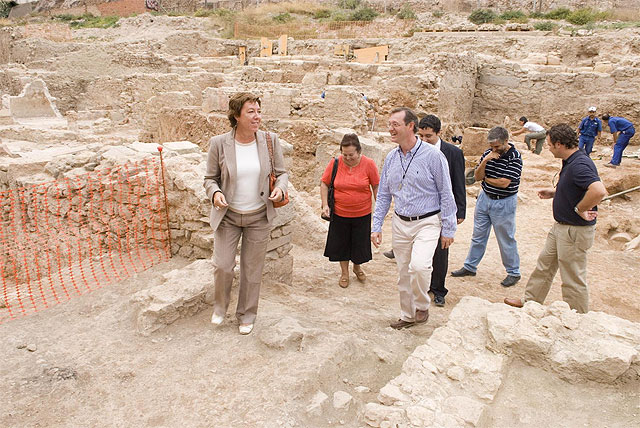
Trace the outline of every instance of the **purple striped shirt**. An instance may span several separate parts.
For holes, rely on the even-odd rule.
[[[372,232],[381,232],[384,219],[390,207],[392,197],[395,203],[395,210],[399,215],[413,217],[440,210],[442,222],[442,236],[450,238],[454,237],[457,227],[456,215],[457,208],[452,191],[447,160],[443,153],[432,145],[417,138],[416,144],[405,156],[399,147],[391,151],[386,157],[382,171],[373,218]]]

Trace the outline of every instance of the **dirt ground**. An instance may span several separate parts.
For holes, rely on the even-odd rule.
[[[428,324],[397,332],[387,326],[399,314],[395,264],[378,251],[364,269],[369,279],[360,284],[352,274],[350,288],[342,289],[337,286],[339,267],[322,258],[322,248],[299,245],[294,246],[294,280],[292,286],[263,287],[257,324],[252,335],[240,336],[231,314],[218,329],[210,325],[211,310],[204,311],[191,318],[181,319],[147,338],[135,331],[135,306],[129,301],[133,293],[163,282],[162,274],[185,265],[189,261],[177,258],[125,281],[105,287],[37,314],[0,325],[0,427],[289,427],[366,426],[358,416],[364,403],[375,401],[378,390],[399,373],[403,362],[416,346],[425,342],[435,328],[444,325],[452,308],[465,295],[475,295],[496,303],[507,296],[520,297],[552,221],[551,202],[537,199],[536,188],[548,186],[561,163],[544,150],[542,157],[523,152],[525,166],[517,217],[517,233],[523,280],[508,291],[498,285],[505,274],[493,234],[476,278],[448,278],[449,292],[445,308],[432,307]],[[589,254],[590,308],[640,323],[640,250],[624,252],[621,244],[607,240],[612,226],[638,233],[640,222],[636,217],[640,204],[640,191],[602,206],[597,239]],[[461,225],[450,253],[450,270],[459,268],[465,258],[473,226],[474,197],[468,197],[467,220]],[[640,173],[640,160],[625,159],[618,171],[601,168],[603,161],[596,162],[605,182]],[[285,321],[302,333],[278,347],[270,340],[278,322]],[[321,417],[307,412],[308,402],[320,390],[330,397]],[[331,403],[335,391],[346,391],[355,398],[349,410],[335,410]],[[512,412],[526,396],[505,392],[509,404],[503,412]],[[580,409],[582,396],[568,393],[562,397],[573,408]],[[558,277],[546,302],[561,299]],[[385,221],[383,251],[390,247],[390,220]],[[625,402],[607,400],[607,407],[626,406]],[[539,390],[555,385],[540,379]]]

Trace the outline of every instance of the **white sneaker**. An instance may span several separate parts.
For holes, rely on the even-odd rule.
[[[251,333],[253,329],[254,325],[255,324],[240,324],[239,329],[239,333],[243,335],[247,335]]]
[[[214,312],[211,319],[211,323],[216,326],[218,326],[222,324],[224,320],[224,317],[218,315]]]

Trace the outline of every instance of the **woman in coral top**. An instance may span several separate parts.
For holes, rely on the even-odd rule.
[[[372,259],[370,235],[371,231],[372,194],[375,200],[380,179],[377,167],[374,161],[361,154],[361,147],[357,134],[346,134],[343,138],[340,145],[341,155],[338,159],[338,167],[334,182],[334,205],[332,214],[328,204],[328,192],[331,181],[334,159],[331,160],[325,170],[321,180],[322,211],[324,216],[331,216],[324,254],[331,261],[339,261],[341,269],[339,284],[343,289],[349,286],[349,261],[353,262],[353,271],[359,281],[364,282],[367,278],[360,265]]]

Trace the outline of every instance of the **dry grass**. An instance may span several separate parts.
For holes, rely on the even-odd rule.
[[[0,27],[3,27],[15,25],[10,19],[4,18],[0,18]]]
[[[608,16],[607,21],[618,21],[635,22],[640,21],[640,9],[616,9],[607,11]]]

